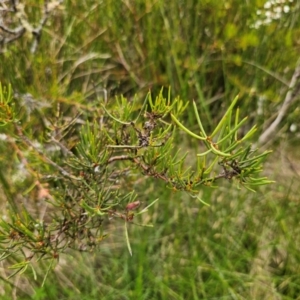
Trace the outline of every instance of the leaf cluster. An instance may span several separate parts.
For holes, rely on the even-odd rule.
[[[263,161],[269,152],[257,155],[248,142],[256,128],[251,129],[240,138],[239,130],[247,119],[239,120],[239,110],[234,114],[233,109],[237,101],[236,97],[210,136],[207,134],[194,101],[193,107],[200,131],[196,133],[191,132],[179,120],[189,105],[179,98],[172,99],[170,89],[166,98],[162,90],[154,99],[149,91],[142,104],[138,97],[129,100],[122,96],[110,101],[99,99],[99,106],[92,112],[81,107],[72,118],[65,118],[65,122],[54,122],[44,117],[44,136],[48,137],[47,142],[37,143],[28,130],[25,122],[19,122],[23,117],[14,110],[14,99],[11,95],[11,88],[1,91],[1,125],[10,127],[5,134],[5,141],[13,151],[14,160],[22,164],[29,187],[21,193],[22,197],[21,206],[16,199],[21,195],[15,188],[2,167],[0,169],[0,179],[8,204],[8,214],[0,223],[0,246],[2,250],[1,259],[15,261],[12,267],[15,271],[11,275],[25,271],[29,265],[33,268],[32,262],[47,259],[51,261],[48,271],[63,252],[70,248],[82,251],[95,251],[109,233],[109,224],[117,220],[123,222],[128,249],[132,253],[127,229],[130,223],[149,227],[138,217],[159,199],[150,199],[148,203],[141,202],[142,192],[137,189],[137,184],[149,178],[165,182],[167,188],[188,193],[192,197],[196,197],[203,186],[215,186],[220,179],[236,180],[239,185],[251,189],[256,186],[272,182],[263,177],[258,177]],[[188,135],[201,141],[206,150],[197,155],[195,166],[187,164],[187,153],[182,153],[175,142],[181,132],[177,129],[181,129]],[[44,208],[44,213],[37,216],[31,211],[33,202],[37,202]],[[9,165],[10,174],[16,173],[14,165]],[[71,143],[67,142],[70,136],[75,140]],[[49,145],[57,147],[53,149],[49,151]]]

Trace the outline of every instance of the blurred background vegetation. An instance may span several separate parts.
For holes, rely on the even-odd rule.
[[[213,128],[234,97],[239,93],[241,114],[249,116],[249,127],[256,123],[259,130],[253,140],[254,144],[276,118],[291,87],[290,83],[299,64],[300,42],[300,1],[230,0],[142,1],[82,0],[48,1],[54,8],[42,28],[39,38],[28,30],[11,42],[5,42],[14,35],[3,28],[3,21],[9,29],[30,24],[37,29],[44,16],[44,1],[25,0],[24,7],[17,1],[1,1],[0,81],[4,85],[11,84],[16,98],[27,111],[27,128],[38,141],[44,140],[41,134],[44,117],[55,117],[55,109],[59,103],[65,115],[74,116],[74,109],[91,110],[107,92],[108,101],[113,101],[115,95],[122,94],[130,98],[136,94],[143,100],[149,89],[155,93],[163,86],[170,87],[173,94],[187,100],[195,100],[207,128]],[[300,172],[299,141],[299,94],[295,94],[276,131],[260,148],[270,147],[275,151],[265,167],[265,173],[278,183],[257,189],[257,193],[237,189],[234,185],[226,183],[216,190],[203,188],[202,198],[211,205],[207,207],[183,194],[175,193],[150,179],[135,186],[143,202],[161,198],[148,215],[155,228],[136,227],[130,227],[133,255],[129,256],[123,234],[115,227],[99,252],[83,254],[72,251],[62,258],[43,288],[40,281],[21,275],[6,281],[5,266],[0,271],[2,283],[0,289],[1,299],[300,299],[300,244],[299,176]],[[3,170],[9,166],[10,154],[4,145],[0,146],[0,166]],[[192,153],[197,151],[197,145],[180,136],[180,145]],[[196,128],[193,111],[186,111],[186,124],[192,130]],[[12,2],[18,3],[19,13],[24,8],[23,19],[16,16],[14,10],[9,11]]]

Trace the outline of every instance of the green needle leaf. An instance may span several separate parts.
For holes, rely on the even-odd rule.
[[[206,138],[204,137],[199,136],[192,132],[188,129],[181,123],[179,121],[172,113],[171,116],[172,118],[178,126],[187,133],[193,137],[200,140],[205,141],[206,141]]]
[[[229,107],[219,123],[211,135],[211,138],[215,136],[221,129],[224,124],[228,121],[228,117],[229,117],[231,113],[233,108],[237,102],[238,100],[238,94],[234,99],[230,106]]]
[[[126,241],[128,249],[129,252],[132,257],[132,251],[129,239],[128,231],[127,226],[127,221],[125,221],[125,233]]]

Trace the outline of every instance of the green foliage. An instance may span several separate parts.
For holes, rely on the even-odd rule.
[[[1,82],[0,84],[0,122],[1,120],[0,126],[3,127],[14,121],[15,121],[16,116],[15,115],[16,113],[13,107],[11,86],[9,84],[8,88],[3,88]]]
[[[45,279],[56,259],[69,248],[77,249],[81,251],[91,251],[98,248],[110,232],[105,225],[110,218],[123,220],[125,228],[125,235],[129,252],[132,253],[128,231],[128,223],[135,223],[136,219],[158,200],[153,200],[139,211],[140,201],[134,187],[135,178],[142,176],[162,180],[173,191],[184,191],[195,198],[203,186],[213,185],[222,178],[231,179],[236,178],[240,184],[249,187],[272,182],[256,176],[268,152],[255,156],[249,145],[243,143],[251,136],[252,129],[238,140],[238,130],[245,121],[238,122],[238,111],[232,124],[231,118],[236,99],[232,103],[210,137],[206,135],[195,104],[194,109],[200,130],[200,135],[194,134],[184,127],[178,120],[187,107],[181,99],[177,98],[172,101],[170,90],[166,99],[162,90],[154,100],[149,92],[141,107],[137,97],[130,101],[121,96],[113,103],[101,103],[98,111],[90,113],[83,111],[79,114],[75,112],[75,117],[60,127],[48,126],[42,130],[47,130],[53,144],[59,147],[55,152],[59,151],[63,156],[48,152],[45,144],[35,145],[34,138],[25,131],[27,125],[13,120],[14,132],[7,132],[7,139],[14,149],[28,173],[24,175],[30,184],[30,188],[22,192],[25,201],[47,201],[47,208],[50,219],[43,217],[35,218],[27,205],[18,205],[14,199],[19,191],[12,191],[12,181],[7,185],[6,196],[12,204],[9,210],[9,218],[1,221],[1,235],[2,261],[12,257],[17,261],[11,267],[14,271],[10,276],[25,272],[30,265],[35,278],[35,270],[31,262],[43,259],[51,259],[45,275]],[[175,126],[171,123],[171,119],[192,137],[201,139],[208,150],[198,156],[203,160],[199,160],[195,167],[186,163],[187,154],[180,154],[179,149],[175,146],[174,139],[178,133]],[[10,88],[8,92],[4,91],[1,96],[4,112],[13,110]],[[76,145],[68,149],[66,137],[68,132],[72,132],[72,137],[76,139],[76,131],[78,135]],[[10,172],[1,174],[3,186],[9,181],[9,175],[14,176],[14,165],[9,165]],[[2,117],[1,122],[5,123],[15,111]],[[217,174],[217,161],[223,170]],[[78,119],[83,125],[76,129]],[[205,164],[212,158],[210,166]],[[216,142],[212,140],[217,137]]]
[[[135,1],[43,1],[23,0],[18,6],[16,1],[1,1],[0,50],[0,79],[2,83],[0,105],[0,188],[2,267],[0,273],[2,281],[1,298],[6,299],[117,299],[208,299],[218,297],[238,299],[297,299],[300,289],[298,272],[300,243],[297,177],[297,149],[287,147],[287,142],[298,144],[299,112],[298,61],[299,55],[299,1],[239,1]],[[278,115],[282,116],[274,135],[279,144],[264,173],[276,178],[278,184],[261,187],[255,194],[243,189],[235,192],[236,186],[253,190],[257,185],[270,182],[264,177],[260,177],[261,166],[268,152],[259,153],[251,143],[257,140],[259,145],[264,132]],[[289,93],[293,96],[286,110],[281,110],[283,101]],[[175,95],[194,101],[184,110],[186,102],[175,101]],[[238,99],[232,100],[238,93],[239,99],[237,110],[228,109]],[[160,86],[171,86],[170,90],[164,89],[159,96]],[[60,265],[52,271],[59,258]],[[21,280],[17,274],[26,273]],[[92,256],[87,250],[98,254]],[[159,95],[158,100],[150,95]]]
[[[296,1],[280,4],[282,15],[266,22],[265,18],[275,11],[275,8],[265,9],[263,1],[249,2],[234,0],[224,2],[212,1],[201,2],[193,0],[166,3],[162,1],[152,1],[132,3],[122,2],[117,5],[111,0],[106,0],[98,3],[88,0],[83,2],[69,1],[53,1],[55,9],[49,15],[35,53],[30,52],[35,36],[29,32],[6,47],[0,73],[0,80],[5,84],[11,83],[21,93],[41,94],[50,99],[59,92],[66,95],[79,91],[87,97],[94,97],[99,90],[107,89],[108,94],[125,94],[131,96],[138,92],[142,97],[150,87],[156,93],[163,86],[171,86],[173,95],[180,95],[185,99],[195,99],[202,118],[206,120],[208,129],[212,130],[216,118],[221,118],[221,109],[229,106],[231,100],[239,93],[244,105],[251,111],[249,115],[250,123],[257,123],[261,131],[263,121],[273,117],[282,98],[289,90],[289,83],[298,59],[299,11]],[[27,0],[25,4],[26,22],[35,25],[39,23],[43,15],[43,5]],[[192,113],[189,117],[190,127],[196,122]],[[289,11],[283,12],[283,5],[289,7]],[[18,17],[13,20],[18,24]],[[5,70],[11,70],[8,75]]]
[[[255,178],[254,176],[261,171],[261,164],[269,153],[267,151],[260,155],[253,156],[253,152],[251,149],[251,144],[245,147],[242,143],[251,137],[257,128],[254,125],[242,138],[238,138],[238,131],[248,118],[245,118],[239,122],[239,110],[237,110],[233,123],[231,119],[233,107],[234,107],[239,97],[236,97],[210,136],[206,134],[199,116],[195,102],[193,102],[195,115],[200,129],[200,134],[198,135],[190,131],[179,122],[173,114],[172,117],[180,128],[181,128],[192,137],[203,141],[208,150],[202,153],[197,154],[198,157],[204,157],[203,161],[200,164],[200,168],[198,176],[201,174],[201,179],[200,183],[206,184],[212,182],[217,178],[224,177],[228,179],[237,178],[241,184],[250,189],[250,186],[262,185],[272,183],[266,178]],[[224,167],[224,172],[216,177],[210,178],[209,176],[217,162]],[[206,166],[206,157],[209,153],[213,153],[216,157],[210,165]],[[215,143],[213,139],[217,135],[218,137]]]

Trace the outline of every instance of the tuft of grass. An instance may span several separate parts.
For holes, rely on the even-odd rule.
[[[245,107],[249,112],[249,118],[260,125],[267,120],[271,122],[278,109],[278,105],[288,91],[290,82],[298,57],[297,38],[300,19],[296,3],[289,3],[289,12],[274,20],[270,24],[256,27],[253,25],[262,18],[256,11],[264,10],[263,3],[256,4],[233,0],[226,3],[213,1],[199,2],[193,0],[168,2],[152,0],[133,4],[125,1],[117,4],[111,0],[97,2],[89,0],[82,2],[67,0],[55,12],[44,27],[42,37],[35,55],[30,54],[32,39],[31,34],[25,35],[6,50],[5,55],[0,57],[1,62],[0,79],[5,86],[9,83],[18,88],[19,93],[33,93],[33,96],[42,96],[50,101],[54,97],[80,92],[91,99],[107,90],[107,95],[144,93],[151,88],[155,94],[164,86],[171,86],[174,96],[180,94],[181,98],[194,100],[201,109],[201,118],[207,120],[207,127],[213,127],[214,119],[221,115],[235,95],[239,93]],[[43,6],[27,0],[26,9],[29,23],[37,24],[40,19]],[[195,117],[190,112],[187,116],[191,126],[195,124]],[[298,117],[299,113],[295,112],[290,123]]]

